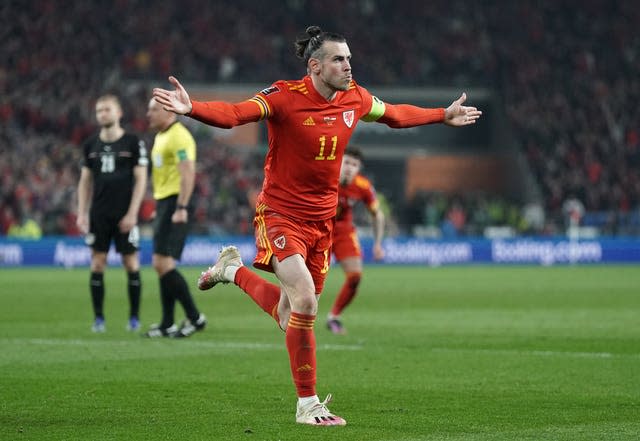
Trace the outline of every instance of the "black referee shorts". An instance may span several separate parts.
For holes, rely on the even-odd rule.
[[[180,260],[190,228],[193,211],[190,206],[188,213],[189,222],[185,223],[172,223],[171,218],[176,209],[177,200],[177,195],[164,198],[156,201],[156,215],[153,226],[154,233],[153,238],[153,253],[165,256],[170,256],[177,260]]]

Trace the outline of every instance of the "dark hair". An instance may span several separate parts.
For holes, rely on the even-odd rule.
[[[297,39],[294,44],[296,51],[296,56],[304,61],[305,65],[311,57],[319,50],[325,41],[346,42],[345,37],[337,33],[325,32],[318,26],[309,26],[306,30],[306,35]]]
[[[96,105],[98,102],[107,101],[113,101],[118,107],[122,108],[122,105],[119,98],[116,94],[112,93],[105,93],[97,98],[96,101]]]
[[[355,158],[361,161],[363,160],[363,154],[361,149],[357,146],[352,145],[348,145],[346,149],[345,150],[344,155],[347,155]]]

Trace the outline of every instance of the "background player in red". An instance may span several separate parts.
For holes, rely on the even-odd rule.
[[[358,202],[362,202],[371,214],[374,238],[373,249],[373,256],[376,261],[384,258],[384,251],[381,244],[384,231],[385,218],[379,206],[374,187],[366,177],[360,174],[363,156],[361,150],[354,146],[348,146],[345,151],[341,166],[338,204],[332,242],[332,252],[344,271],[345,280],[335,300],[327,320],[327,327],[335,334],[346,334],[340,317],[343,310],[349,305],[356,295],[363,271],[362,252],[353,219],[353,208]]]
[[[175,77],[168,78],[175,90],[155,88],[152,95],[169,111],[186,115],[216,127],[227,128],[267,119],[269,149],[265,159],[263,188],[258,198],[254,220],[257,254],[253,263],[255,267],[274,272],[279,282],[279,286],[269,282],[244,267],[237,248],[232,246],[223,248],[215,265],[202,274],[198,282],[200,289],[208,289],[219,283],[234,283],[242,289],[285,330],[291,371],[298,397],[296,419],[298,423],[314,425],[343,425],[347,422],[327,409],[330,395],[322,403],[316,394],[316,345],[314,327],[317,311],[317,299],[322,290],[328,269],[333,225],[338,199],[338,186],[341,163],[344,151],[359,120],[380,122],[396,128],[408,127],[439,122],[458,127],[474,124],[481,114],[476,108],[462,105],[467,98],[464,94],[447,108],[427,109],[409,105],[391,105],[376,98],[352,79],[351,53],[344,37],[313,26],[307,29],[306,35],[296,41],[296,55],[304,61],[307,75],[297,81],[277,81],[248,100],[238,103],[192,101],[184,88]]]

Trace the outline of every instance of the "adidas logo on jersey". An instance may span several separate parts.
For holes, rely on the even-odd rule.
[[[314,126],[315,124],[315,122],[311,116],[304,120],[302,124],[306,126]]]

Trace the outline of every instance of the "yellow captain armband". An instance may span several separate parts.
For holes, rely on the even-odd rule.
[[[367,122],[372,122],[378,120],[385,112],[385,103],[374,95],[370,112],[362,117],[361,116],[361,120]]]

